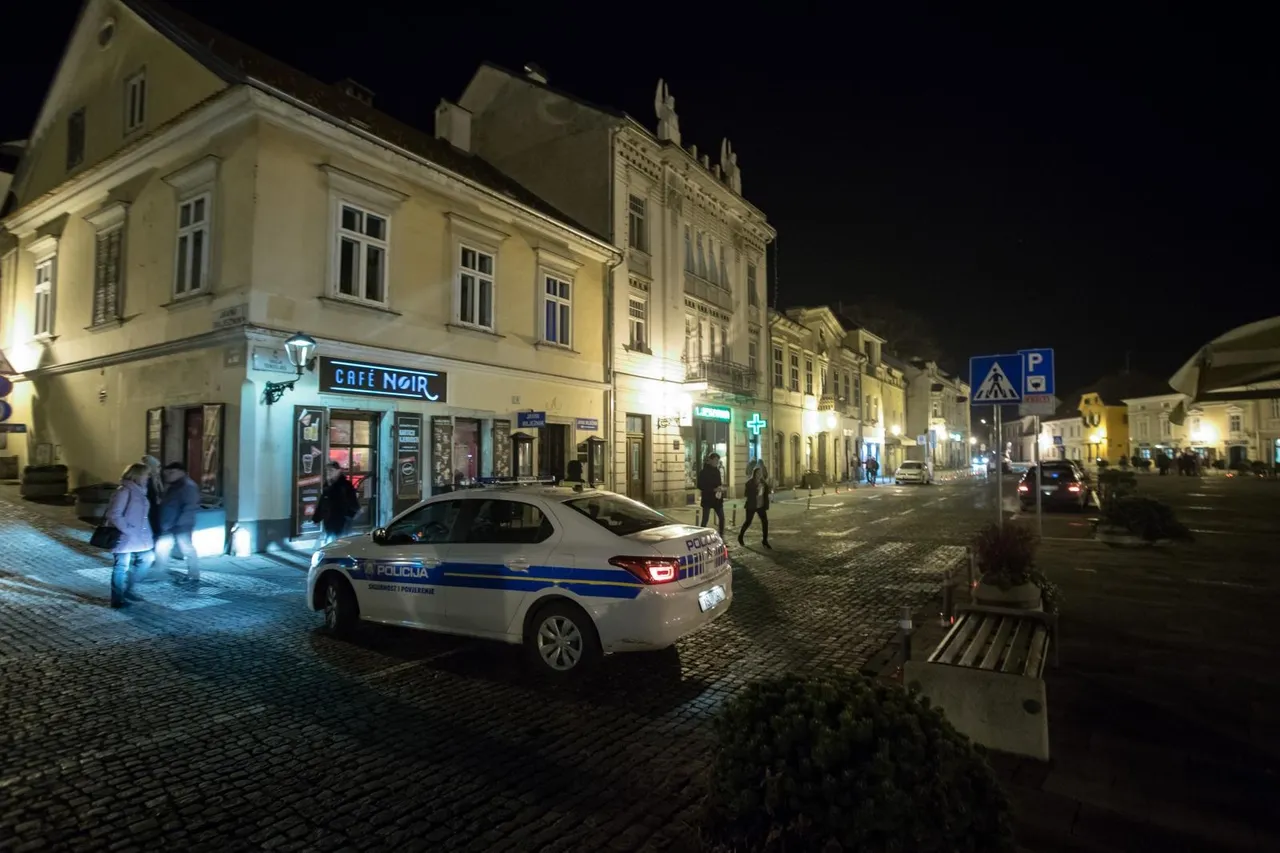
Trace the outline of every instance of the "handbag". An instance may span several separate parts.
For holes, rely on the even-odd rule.
[[[122,536],[121,531],[112,525],[106,524],[100,524],[94,530],[90,540],[90,545],[97,548],[108,550],[113,549],[119,542]]]

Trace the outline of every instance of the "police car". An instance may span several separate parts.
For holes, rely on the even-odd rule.
[[[434,495],[372,533],[331,543],[314,553],[308,577],[307,600],[312,610],[323,611],[327,629],[340,635],[362,620],[523,644],[533,664],[549,674],[562,675],[581,670],[606,653],[666,648],[724,615],[732,601],[731,569],[725,544],[714,530],[678,523],[643,504],[608,491],[524,483]]]

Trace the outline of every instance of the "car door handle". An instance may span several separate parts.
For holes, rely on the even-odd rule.
[[[520,572],[529,572],[530,564],[527,560],[519,559],[506,561],[504,564],[509,570]]]

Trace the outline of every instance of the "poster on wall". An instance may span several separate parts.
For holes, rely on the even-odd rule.
[[[417,414],[397,413],[394,420],[395,456],[395,495],[397,512],[420,500],[422,496],[422,445],[423,417]]]
[[[147,420],[146,453],[162,462],[167,461],[164,454],[164,438],[165,412],[164,407],[148,409],[146,416]]]
[[[453,431],[452,419],[448,417],[432,417],[432,442],[433,486],[438,490],[444,487],[452,487],[454,480],[452,457]]]
[[[319,500],[323,486],[323,470],[326,457],[325,442],[327,431],[325,426],[326,410],[319,407],[295,406],[295,433],[293,443],[294,471],[294,499],[293,524],[295,536],[305,536],[319,531],[319,525],[313,521],[314,510]]]
[[[200,484],[202,501],[206,503],[216,503],[221,497],[222,488],[223,422],[225,408],[224,404],[207,404],[203,407],[202,438],[202,471]]]
[[[512,444],[511,439],[511,424],[509,420],[495,420],[493,424],[493,477],[508,477],[512,476],[511,469]]]

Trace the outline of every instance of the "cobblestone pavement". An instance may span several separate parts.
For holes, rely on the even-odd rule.
[[[360,850],[364,849],[569,851],[697,849],[694,820],[711,745],[708,720],[726,699],[753,678],[801,669],[856,670],[890,640],[902,605],[920,606],[936,595],[943,572],[963,562],[965,538],[995,510],[992,490],[961,480],[931,488],[881,486],[780,504],[771,511],[775,551],[734,547],[735,601],[726,617],[665,653],[613,656],[581,682],[552,688],[525,671],[518,650],[502,645],[386,628],[368,628],[354,641],[339,642],[318,632],[319,619],[302,605],[304,574],[295,558],[209,561],[202,574],[210,583],[193,591],[159,580],[139,588],[147,602],[118,612],[106,608],[106,561],[86,544],[88,528],[0,497],[0,716],[0,849]]]

